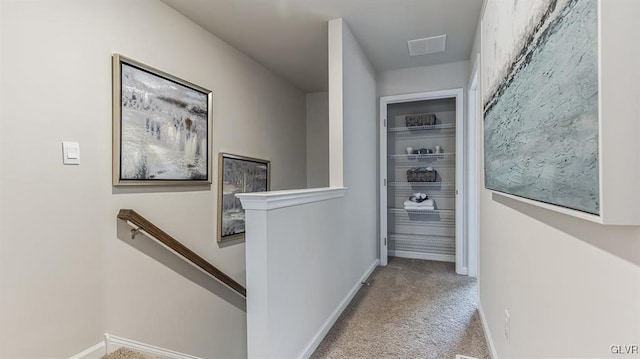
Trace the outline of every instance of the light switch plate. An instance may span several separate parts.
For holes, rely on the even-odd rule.
[[[80,150],[78,142],[64,141],[62,142],[63,150],[63,164],[68,165],[80,165]]]

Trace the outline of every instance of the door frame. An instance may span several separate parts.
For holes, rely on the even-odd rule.
[[[467,89],[468,98],[467,111],[467,124],[466,159],[467,187],[466,222],[466,239],[468,246],[467,257],[468,275],[472,277],[478,277],[479,224],[480,220],[479,201],[480,182],[479,177],[479,154],[481,153],[479,147],[480,142],[478,129],[482,125],[481,121],[482,117],[480,112],[479,71],[480,55],[478,54],[473,65]]]
[[[455,231],[456,235],[455,242],[456,252],[455,256],[456,270],[457,274],[467,274],[467,265],[465,261],[466,248],[465,241],[465,220],[466,206],[464,182],[465,175],[464,156],[465,147],[464,140],[464,88],[451,89],[398,95],[380,97],[379,145],[380,191],[379,211],[380,215],[379,231],[380,235],[379,242],[380,266],[386,266],[388,262],[387,229],[388,228],[387,197],[387,106],[391,104],[447,98],[456,98],[456,186],[455,190],[456,196],[456,224]]]

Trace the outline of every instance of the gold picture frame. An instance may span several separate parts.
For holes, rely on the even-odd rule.
[[[241,205],[240,201],[235,197],[235,193],[242,193],[270,191],[271,169],[270,161],[250,157],[242,156],[226,153],[219,153],[218,158],[218,207],[217,230],[217,241],[220,242],[240,239],[244,239],[245,235],[244,210]]]
[[[119,54],[114,54],[112,59],[113,71],[113,172],[112,185],[117,186],[140,185],[193,185],[212,184],[213,93],[209,90]]]

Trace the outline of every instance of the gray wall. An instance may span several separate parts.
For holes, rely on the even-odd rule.
[[[120,208],[133,208],[237,280],[244,283],[244,242],[222,247],[215,242],[217,187],[217,157],[214,161],[214,186],[113,189],[111,185],[111,54],[117,52],[163,70],[214,91],[214,154],[224,151],[272,160],[273,189],[302,188],[306,186],[305,94],[162,3],[154,0],[77,1],[0,2],[0,101],[2,128],[0,137],[0,358],[67,357],[100,342],[104,332],[208,358],[241,358],[246,356],[246,315],[243,301],[222,287],[181,266],[172,256],[148,243],[144,236],[131,243],[127,227],[115,219]],[[82,162],[79,166],[62,166],[60,142],[64,140],[80,141]]]
[[[328,92],[315,92],[306,95],[306,103],[307,165],[307,188],[325,187],[329,187],[329,105]]]
[[[628,226],[605,226],[495,195],[483,188],[480,183],[479,289],[481,305],[499,358],[530,357],[622,357],[611,353],[610,345],[637,344],[640,333],[640,264],[640,228]],[[634,17],[640,10],[638,1],[601,1],[601,28],[606,30],[610,43],[625,43],[623,57],[638,58],[638,46],[634,39],[636,22]],[[511,339],[508,343],[504,335],[504,310],[509,310]],[[626,93],[637,89],[620,86],[614,90]],[[633,118],[611,118],[610,121],[638,121]],[[480,51],[480,37],[476,36],[475,52]],[[481,171],[483,158],[480,151],[479,163]],[[480,125],[478,139],[482,136]],[[485,22],[482,26],[494,26]],[[634,76],[640,78],[637,70]]]

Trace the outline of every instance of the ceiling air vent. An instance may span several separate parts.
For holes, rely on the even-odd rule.
[[[446,35],[439,35],[441,36],[430,37],[421,39],[417,39],[408,41],[408,45],[409,51],[410,56],[415,56],[441,52],[445,51],[446,43]]]

